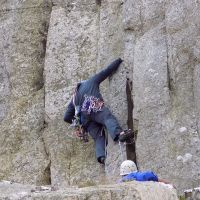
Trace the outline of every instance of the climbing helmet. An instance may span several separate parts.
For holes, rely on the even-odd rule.
[[[132,172],[136,172],[137,170],[136,164],[131,160],[126,160],[124,161],[123,161],[120,167],[120,174],[121,176],[126,175]]]

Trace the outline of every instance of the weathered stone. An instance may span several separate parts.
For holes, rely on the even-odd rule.
[[[119,0],[113,1],[109,1],[105,0],[107,1],[102,1],[100,9],[99,28],[98,54],[98,62],[101,67],[107,66],[110,62],[119,57],[123,58],[123,41],[122,34],[123,36],[122,17],[122,2]],[[127,114],[126,89],[126,72],[128,71],[122,62],[117,72],[109,79],[102,83],[101,88],[103,95],[107,105],[119,121],[120,124],[124,129],[127,128]],[[106,162],[106,171],[108,176],[116,176],[119,172],[119,166],[124,159],[126,159],[126,155],[123,153],[125,150],[124,146],[122,146],[122,152],[120,152],[119,144],[114,144],[114,143],[108,133],[107,161]],[[110,26],[107,25],[110,24]],[[118,82],[118,84],[115,83]]]
[[[45,33],[48,27],[48,19],[50,12],[50,7],[44,7],[45,1],[27,1],[23,3],[22,1],[3,1],[0,12],[0,27],[1,37],[0,41],[1,53],[0,52],[1,60],[1,72],[3,79],[1,79],[1,86],[2,90],[0,97],[1,105],[0,110],[3,110],[1,117],[1,123],[0,127],[1,131],[0,138],[1,143],[0,148],[0,179],[11,179],[22,182],[29,183],[42,184],[49,183],[48,170],[49,161],[46,155],[41,134],[44,126],[44,101],[43,78],[44,55],[46,50],[45,43]],[[37,6],[36,9],[33,5]]]
[[[200,198],[200,187],[196,188],[190,189],[188,189],[184,191],[184,198],[187,200],[199,200]]]
[[[77,3],[77,7],[74,7],[69,11],[65,8],[58,6],[53,7],[53,11],[52,11],[48,38],[46,59],[45,66],[45,110],[49,120],[52,119],[61,113],[63,114],[67,104],[70,100],[75,88],[76,84],[82,80],[86,79],[95,72],[96,62],[96,53],[97,49],[96,45],[97,41],[97,28],[96,24],[97,16],[94,5],[87,6],[87,11],[81,7],[86,5]]]
[[[144,200],[161,200],[159,199],[166,200],[178,200],[178,198],[175,189],[169,188],[167,185],[163,184],[150,182],[146,183],[133,182],[125,183],[110,185],[100,185],[97,187],[73,188],[65,188],[65,190],[49,191],[50,190],[40,191],[34,191],[34,186],[21,185],[15,183],[11,184],[3,182],[4,183],[0,183],[0,199],[7,199],[18,200],[27,199],[48,200],[52,199],[53,200],[57,199],[64,200],[78,199],[87,200],[85,199],[92,200],[98,200],[103,199],[114,200],[112,199],[118,200],[122,200],[120,199],[127,200],[131,199]]]
[[[73,131],[69,130],[69,126],[63,121],[66,106],[71,99],[76,84],[82,80],[86,79],[96,71],[97,49],[97,18],[96,5],[89,1],[87,2],[92,4],[87,5],[81,1],[74,4],[69,4],[70,6],[57,2],[57,6],[54,6],[51,15],[50,26],[48,36],[46,59],[45,66],[45,105],[46,121],[49,123],[45,133],[45,143],[51,159],[51,180],[53,185],[64,187],[68,185],[94,185],[104,177],[104,168],[98,164],[95,157],[95,153],[94,144],[91,138],[89,143],[83,143],[73,137],[69,137]]]
[[[45,91],[41,90],[36,93],[26,97],[22,97],[17,101],[12,102],[12,112],[10,112],[6,119],[4,119],[1,125],[1,155],[0,159],[1,165],[0,175],[1,179],[6,179],[13,180],[26,183],[31,183],[40,184],[49,183],[49,174],[46,174],[45,171],[48,167],[49,162],[46,155],[44,147],[43,142],[42,136],[40,132],[43,128],[44,113],[43,106],[43,95]]]
[[[177,2],[171,1],[165,4],[165,16],[160,24],[144,33],[136,38],[136,46],[134,50],[134,68],[133,72],[134,98],[134,112],[139,121],[139,131],[137,141],[137,159],[140,169],[153,169],[161,176],[169,180],[179,187],[179,192],[187,187],[199,186],[199,146],[200,142],[198,126],[199,121],[198,90],[198,75],[197,71],[199,60],[196,56],[199,51],[199,36],[198,32],[199,28],[199,2]],[[185,127],[187,131],[180,131],[180,127]],[[144,16],[151,12],[151,9],[147,12],[142,13]]]
[[[110,78],[102,84],[101,88],[105,100],[123,128],[130,127],[138,131],[137,140],[137,165],[142,170],[152,169],[161,177],[173,182],[181,192],[183,189],[199,186],[200,144],[199,126],[200,118],[199,86],[200,46],[200,3],[196,0],[171,1],[157,0],[104,0],[100,1],[90,0],[52,0],[2,0],[0,8],[0,129],[0,179],[6,178],[28,183],[43,184],[51,184],[57,187],[72,185],[94,185],[105,180],[103,170],[95,160],[93,144],[91,138],[89,143],[84,145],[76,139],[70,137],[71,131],[63,121],[63,115],[67,104],[70,100],[75,84],[80,81],[99,71],[117,57],[121,57],[124,61],[117,72]],[[108,135],[108,154],[105,168],[108,175],[117,177],[120,163],[126,156],[121,156],[119,145],[114,143]],[[132,89],[126,90],[127,77],[133,84]],[[48,26],[51,11],[50,29]],[[46,47],[47,31],[48,33],[48,42]]]
[[[140,38],[136,42],[134,58],[133,83],[134,101],[134,117],[138,117],[139,123],[137,140],[136,144],[137,156],[138,165],[140,169],[151,169],[159,172],[157,167],[154,166],[158,165],[161,169],[165,163],[163,160],[163,154],[165,154],[166,149],[162,145],[165,141],[166,130],[165,129],[164,124],[166,120],[165,116],[168,111],[169,107],[169,96],[167,64],[167,51],[166,40],[163,30],[164,32],[163,23],[157,26],[157,27],[146,33]]]
[[[138,33],[143,34],[149,30],[155,27],[160,23],[162,22],[165,17],[165,9],[166,1],[164,0],[153,0],[155,1],[149,0],[144,0],[142,1],[138,0],[134,1],[130,0],[126,0],[124,4],[123,18],[125,31],[126,30],[131,30]]]
[[[50,167],[51,171],[51,184],[56,187],[62,188],[71,185],[87,186],[94,185],[104,180],[104,167],[98,164],[95,157],[94,144],[91,137],[89,138],[89,142],[85,143],[74,136],[73,135],[72,130],[69,130],[67,125],[65,125],[62,118],[57,118],[49,124],[43,135],[46,146],[46,150],[48,153],[51,163]]]

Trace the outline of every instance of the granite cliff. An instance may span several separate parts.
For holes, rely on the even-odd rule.
[[[186,189],[200,186],[200,135],[199,131],[200,117],[200,2],[196,0],[98,0],[1,0],[0,11],[0,137],[0,180],[9,180],[26,184],[51,185],[61,188],[75,185],[86,186],[101,184],[109,179],[115,180],[118,176],[121,157],[118,144],[114,144],[109,137],[108,154],[105,170],[96,162],[93,147],[93,140],[85,144],[72,136],[67,124],[63,120],[63,116],[66,106],[70,99],[75,85],[79,81],[85,79],[109,64],[114,58],[121,57],[124,61],[117,73],[103,83],[101,89],[106,102],[117,118],[123,128],[132,128],[138,131],[135,145],[129,145],[126,149],[128,158],[135,159],[140,170],[150,169],[156,172],[159,176],[175,184],[180,192]]]

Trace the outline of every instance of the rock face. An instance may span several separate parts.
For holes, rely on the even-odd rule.
[[[122,199],[123,200],[133,199],[142,200],[161,200],[159,199],[166,200],[178,200],[178,198],[175,190],[167,187],[168,186],[164,184],[154,183],[153,182],[145,183],[132,182],[112,185],[102,185],[90,187],[80,188],[70,188],[63,190],[51,191],[51,189],[47,187],[41,187],[40,191],[34,188],[34,186],[27,185],[13,184],[2,182],[0,185],[0,199],[6,199],[19,200],[24,199],[29,200],[33,199],[42,200],[56,199],[65,200],[77,199],[90,200],[99,200],[104,199],[111,200],[113,199],[118,200]]]
[[[40,0],[36,1],[27,1],[23,3],[20,1],[4,1],[1,4],[0,19],[0,30],[1,34],[0,43],[1,52],[0,70],[1,78],[0,108],[1,112],[0,117],[1,122],[0,127],[1,131],[0,138],[0,179],[13,179],[20,182],[42,184],[49,183],[49,160],[45,151],[44,142],[42,136],[42,131],[44,127],[44,102],[45,98],[44,91],[44,82],[43,78],[44,58],[46,49],[45,44],[46,32],[48,28],[48,21],[51,11],[50,7],[47,6],[46,1]]]
[[[77,82],[87,78],[89,74],[93,74],[95,69],[90,66],[96,66],[97,55],[96,51],[97,35],[97,19],[96,6],[93,1],[88,1],[89,4],[86,9],[86,3],[78,0],[77,2],[65,3],[67,2],[59,3],[56,1],[51,13],[50,23],[47,40],[47,47],[44,72],[45,80],[45,119],[48,126],[45,131],[44,138],[45,144],[51,160],[51,180],[53,185],[65,186],[79,184],[92,184],[100,179],[104,176],[104,169],[96,162],[93,143],[90,137],[90,143],[85,144],[71,137],[72,131],[68,129],[68,126],[63,122],[63,118],[66,107],[70,100]]]
[[[199,14],[196,10],[200,8],[200,4],[193,2],[175,2],[155,1],[150,6],[149,1],[144,1],[144,3],[138,7],[142,10],[140,18],[143,27],[139,29],[135,45],[133,78],[135,115],[139,121],[137,144],[137,159],[140,170],[151,168],[163,177],[178,185],[181,190],[186,186],[191,187],[199,185],[199,155],[200,151],[199,124],[199,116],[198,83],[199,49]],[[133,14],[130,19],[126,16],[126,27],[130,29],[135,27],[138,23],[131,20],[132,18],[137,19]],[[132,5],[131,1],[127,1],[127,6],[136,9],[138,5]]]
[[[199,200],[200,198],[200,188],[192,188],[194,189],[189,189],[184,191],[185,196],[184,194],[184,196],[186,200]]]
[[[86,186],[104,182],[111,178],[116,179],[121,161],[127,157],[121,155],[119,145],[113,143],[108,133],[107,161],[105,169],[96,162],[94,151],[94,143],[91,138],[89,143],[84,144],[74,137],[67,124],[63,122],[63,115],[67,104],[70,100],[76,83],[99,71],[117,57],[121,57],[124,61],[117,72],[100,86],[106,103],[118,119],[122,127],[138,130],[136,145],[136,156],[137,164],[140,170],[153,170],[161,177],[166,179],[175,184],[180,192],[185,189],[199,186],[200,174],[199,170],[200,162],[200,137],[199,133],[200,105],[199,77],[200,71],[200,37],[199,32],[200,26],[199,1],[131,0],[104,0],[100,1],[90,0],[54,1],[46,0],[10,0],[1,2],[0,9],[0,152],[0,179],[4,179],[33,184],[50,184],[61,187],[72,185]],[[134,147],[132,143],[128,148],[130,158],[135,160]]]

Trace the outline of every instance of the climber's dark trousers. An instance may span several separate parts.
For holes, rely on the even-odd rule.
[[[94,140],[95,142],[96,156],[97,160],[101,157],[106,157],[105,147],[106,143],[105,133],[102,125],[95,122],[91,121],[88,126],[87,129],[87,130],[91,136]]]
[[[95,141],[96,149],[96,155],[97,159],[102,156],[105,156],[105,133],[101,134],[102,132],[102,128],[105,127],[113,140],[117,142],[120,132],[122,132],[122,128],[120,126],[117,120],[112,114],[108,108],[104,106],[102,110],[103,111],[93,112],[89,115],[90,121],[87,126],[87,129],[89,133]]]

